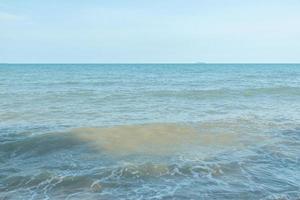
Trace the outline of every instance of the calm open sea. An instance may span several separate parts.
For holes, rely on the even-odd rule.
[[[157,64],[50,64],[0,64],[0,199],[142,199],[300,199],[300,65],[294,64]]]

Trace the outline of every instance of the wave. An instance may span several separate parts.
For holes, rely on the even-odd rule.
[[[270,182],[268,190],[258,187],[256,181],[249,178],[249,169],[241,162],[229,162],[217,163],[194,162],[190,163],[171,163],[167,164],[159,163],[146,163],[136,164],[130,163],[119,166],[104,168],[99,168],[91,174],[61,175],[47,171],[43,171],[33,176],[14,176],[4,179],[6,186],[3,190],[9,197],[10,191],[17,191],[21,188],[28,195],[37,199],[42,199],[51,197],[56,198],[66,198],[72,196],[76,196],[79,191],[85,198],[94,196],[92,194],[98,194],[98,199],[99,195],[120,198],[121,193],[116,191],[121,191],[132,198],[147,194],[153,197],[156,195],[164,196],[171,195],[181,195],[177,193],[175,194],[174,187],[186,195],[193,191],[193,184],[202,184],[203,191],[207,194],[214,193],[214,197],[219,196],[224,198],[224,194],[232,196],[243,193],[248,194],[257,194],[260,198],[264,197],[268,198],[278,196],[278,193],[287,197],[294,197],[300,194],[297,188],[298,183],[289,181],[288,178],[280,179],[276,176],[272,175],[269,171],[259,170],[253,176],[258,178],[267,173],[266,179]],[[236,184],[235,181],[240,181],[239,187],[228,187]],[[149,192],[149,189],[157,190],[155,194]],[[137,189],[133,194],[130,189]],[[14,198],[14,192],[10,195]],[[248,199],[253,199],[254,195]]]
[[[249,126],[243,127],[239,124],[232,123],[234,124],[218,122],[213,123],[192,124],[173,124],[163,123],[135,125],[126,125],[103,128],[83,128],[73,129],[71,132],[74,137],[82,141],[90,143],[91,147],[100,150],[114,154],[143,154],[162,155],[173,154],[179,152],[189,152],[204,147],[216,147],[223,148],[242,147],[247,144],[243,140],[249,130]],[[252,138],[247,138],[247,143],[258,140],[263,140],[263,136],[257,136],[253,135]]]
[[[43,155],[62,150],[74,149],[76,147],[87,147],[93,150],[110,154],[125,155],[135,154],[156,155],[165,155],[199,150],[199,148],[207,148],[214,147],[215,149],[222,148],[241,148],[253,143],[266,140],[266,136],[262,134],[255,134],[256,131],[265,129],[267,127],[275,127],[274,123],[243,119],[231,121],[213,121],[207,122],[186,124],[170,123],[161,123],[130,125],[122,125],[110,127],[86,127],[73,129],[62,132],[58,132],[35,135],[30,135],[25,138],[21,138],[15,141],[3,141],[0,146],[0,150],[5,153],[5,156],[26,154],[32,156]]]
[[[41,171],[33,176],[13,176],[5,178],[6,186],[9,190],[14,190],[20,187],[25,187],[25,188],[41,186],[45,181],[49,184],[54,183],[57,185],[65,187],[72,187],[79,186],[77,187],[89,186],[93,187],[94,182],[97,180],[103,183],[110,182],[122,178],[130,180],[139,179],[145,179],[153,177],[166,177],[170,176],[179,177],[192,177],[211,176],[215,177],[230,173],[236,173],[235,171],[241,171],[241,167],[239,163],[228,163],[220,165],[218,164],[194,163],[171,164],[155,163],[149,162],[147,163],[127,163],[121,166],[118,166],[106,168],[100,168],[93,172],[94,174],[92,177],[87,174],[61,175],[54,174],[47,170]]]
[[[125,196],[133,199],[137,199],[142,196],[147,199],[162,197],[176,197],[180,199],[186,195],[203,193],[213,198],[226,196],[230,199],[234,199],[236,194],[254,195],[247,199],[257,199],[268,197],[272,194],[280,193],[292,198],[299,194],[297,177],[293,176],[298,163],[299,141],[292,145],[286,146],[283,142],[294,140],[299,136],[299,130],[283,131],[280,139],[276,134],[267,134],[263,131],[286,129],[287,127],[259,119],[249,118],[243,118],[185,124],[171,123],[161,123],[130,125],[123,125],[108,127],[84,127],[63,131],[30,136],[14,141],[8,141],[0,144],[0,153],[3,163],[8,163],[7,167],[3,166],[0,175],[0,199],[52,199],[77,199],[100,199],[121,199]],[[283,170],[282,175],[277,176],[279,167]],[[266,190],[258,187],[258,183],[266,186]],[[202,187],[192,187],[196,184]],[[159,191],[154,194],[150,191]],[[195,195],[195,199],[200,197]]]
[[[283,86],[281,87],[257,88],[237,89],[228,89],[224,88],[222,89],[200,90],[162,90],[156,91],[146,92],[149,96],[164,97],[188,98],[209,98],[230,97],[242,96],[249,97],[253,97],[263,95],[268,95],[275,96],[273,95],[295,96],[300,96],[300,88],[298,87],[287,87]]]

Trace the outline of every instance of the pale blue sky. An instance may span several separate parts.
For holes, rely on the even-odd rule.
[[[147,0],[117,0],[113,1],[95,0],[51,0],[47,1],[35,0],[0,0],[0,62],[6,62],[83,63],[118,63],[127,62],[131,63],[160,62],[240,62],[300,62],[300,0],[294,0],[189,0]]]

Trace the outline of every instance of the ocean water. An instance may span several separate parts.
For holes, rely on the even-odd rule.
[[[55,64],[0,64],[0,199],[171,199],[300,199],[300,65],[294,64],[132,64],[79,64],[75,65]]]

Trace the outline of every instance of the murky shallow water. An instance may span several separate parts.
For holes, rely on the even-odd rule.
[[[0,199],[300,199],[300,66],[294,65],[73,65],[0,65]]]

